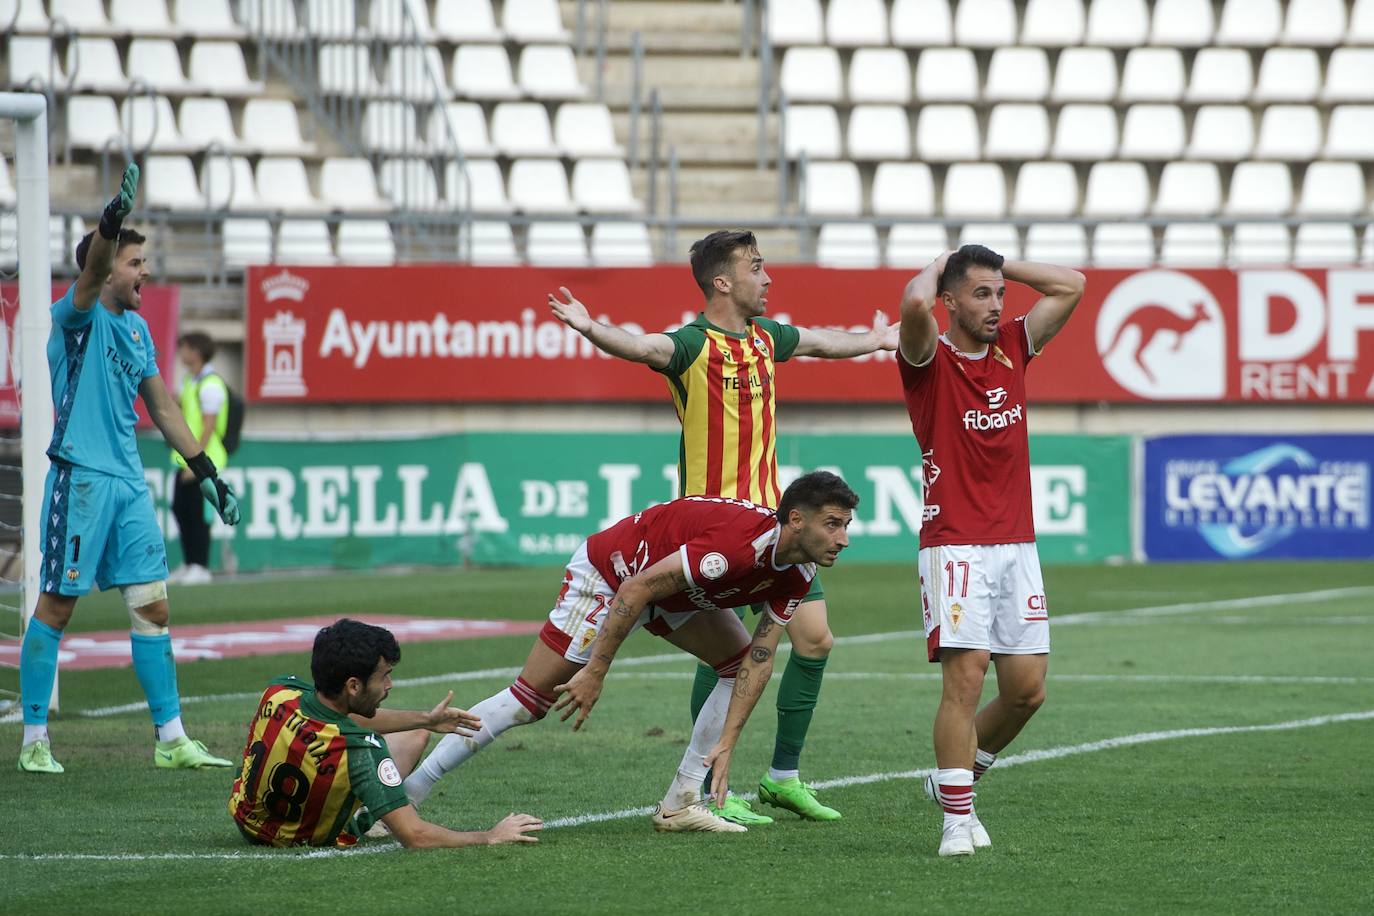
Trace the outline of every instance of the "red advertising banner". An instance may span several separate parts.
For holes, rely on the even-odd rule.
[[[416,402],[657,401],[667,397],[663,380],[645,367],[606,357],[551,315],[546,295],[565,285],[598,317],[637,332],[666,330],[694,318],[702,298],[685,266],[620,269],[479,268],[457,265],[382,268],[250,268],[246,283],[245,389],[249,400],[300,402]],[[1089,270],[1087,292],[1074,317],[1028,374],[1030,397],[1043,402],[1181,402],[1366,401],[1374,395],[1374,270],[1153,270]],[[894,322],[909,271],[832,269],[784,265],[771,267],[769,315],[800,326],[867,329],[880,309]],[[783,373],[777,394],[783,402],[897,402],[900,398],[893,353],[880,353],[854,360],[797,359]],[[1022,316],[1038,298],[1028,287],[1008,284],[1006,317]]]
[[[4,302],[3,322],[0,326],[0,354],[4,355],[0,363],[0,429],[15,429],[20,425],[20,410],[16,374],[19,368],[18,351],[18,283],[0,284],[0,301]],[[178,333],[180,288],[174,285],[150,285],[142,286],[139,314],[147,321],[158,350],[158,367],[170,389]],[[141,399],[136,404],[140,428],[151,428],[151,423]],[[54,282],[52,286],[52,301],[62,298],[71,282]],[[50,384],[46,377],[42,384]]]

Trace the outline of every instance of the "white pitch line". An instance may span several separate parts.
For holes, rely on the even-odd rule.
[[[1374,684],[1374,677],[1350,676],[1225,675],[1117,674],[1058,674],[1051,671],[1046,677],[1051,681],[1110,683],[1174,683],[1312,685],[1351,685]],[[841,680],[852,681],[887,680],[939,682],[943,677],[938,671],[924,672],[854,672],[830,671],[825,674],[825,681]],[[695,672],[611,672],[610,678],[650,680],[693,680]]]
[[[999,758],[998,769],[1096,752],[1178,739],[1293,730],[1342,723],[1374,720],[1374,709],[1256,725],[1203,727],[1138,733],[1078,744],[1031,750]],[[248,859],[283,861],[311,858],[327,858],[396,851],[402,848],[394,843],[346,850],[323,849],[306,852],[246,850],[240,853],[152,853],[90,854],[68,853],[38,854],[0,854],[0,861],[11,860],[42,862],[61,861],[225,860]],[[646,816],[652,813],[652,807],[636,807],[560,818],[544,822],[547,830]],[[819,781],[811,784],[817,789],[840,788],[898,780],[923,778],[935,771],[927,769],[859,775]]]

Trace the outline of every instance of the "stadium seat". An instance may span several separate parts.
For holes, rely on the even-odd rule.
[[[15,31],[20,32],[46,33],[49,29],[50,23],[42,0],[0,0],[0,22],[7,26],[12,24]]]
[[[898,105],[875,105],[863,104],[854,106],[850,113],[847,138],[847,154],[849,158],[862,161],[890,159],[905,159],[910,157],[912,132],[906,109]]]
[[[1165,227],[1162,239],[1160,254],[1160,265],[1179,267],[1213,267],[1224,263],[1224,245],[1221,228],[1216,224],[1174,223]]]
[[[255,98],[245,102],[242,114],[242,135],[244,142],[266,152],[276,152],[294,155],[312,155],[315,151],[315,144],[307,142],[301,136],[298,115],[295,105],[291,100]]]
[[[395,245],[390,225],[386,220],[345,219],[340,221],[337,228],[337,252],[339,261],[343,264],[388,266],[396,262]]]
[[[330,209],[353,212],[387,212],[394,209],[394,203],[380,196],[372,164],[366,158],[328,158],[323,161],[320,171],[320,198]]]
[[[1348,223],[1304,223],[1297,227],[1293,255],[1293,263],[1298,266],[1352,266],[1358,263],[1358,250],[1355,228]]]
[[[1248,100],[1253,86],[1253,74],[1250,54],[1241,48],[1218,48],[1212,47],[1199,50],[1194,60],[1191,76],[1185,97],[1188,102],[1239,102]]]
[[[911,103],[913,80],[906,52],[895,48],[862,48],[854,51],[848,70],[848,97],[851,103],[891,103],[905,105]]]
[[[1074,266],[1080,266],[1088,263],[1088,245],[1084,226],[1073,224],[1031,224],[1026,232],[1025,259]]]
[[[1185,74],[1181,52],[1173,48],[1134,48],[1127,53],[1122,76],[1119,97],[1122,102],[1170,102],[1180,100],[1185,86]]]
[[[893,225],[888,233],[885,262],[890,267],[901,267],[924,268],[949,247],[948,231],[942,223],[904,223]]]
[[[378,172],[378,184],[382,193],[399,208],[410,210],[431,210],[440,207],[440,198],[434,172],[429,162],[421,158],[408,157],[387,159],[381,163]]]
[[[1062,107],[1057,120],[1052,154],[1056,159],[1089,160],[1109,159],[1115,154],[1118,144],[1119,129],[1115,109],[1109,105],[1089,104],[1070,104]]]
[[[301,159],[293,157],[263,157],[258,161],[255,176],[255,184],[259,196],[269,208],[289,212],[311,212],[325,209],[312,192],[304,165]]]
[[[840,125],[835,109],[827,105],[788,105],[784,118],[785,142],[785,153],[788,158],[797,158],[804,151],[811,159],[835,159],[841,157]]]
[[[921,109],[916,125],[916,141],[918,158],[927,161],[943,161],[970,160],[979,158],[981,147],[976,116],[973,109],[965,105],[928,105]]]
[[[362,140],[366,148],[386,152],[418,152],[422,146],[417,133],[416,112],[414,106],[404,102],[373,101],[367,103],[363,113]]]
[[[62,86],[67,78],[53,47],[51,38],[44,36],[29,36],[11,35],[7,41],[8,61],[8,79],[11,86],[20,87],[32,79],[42,86]]]
[[[871,190],[871,212],[877,216],[932,216],[935,211],[934,185],[930,169],[925,163],[913,162],[882,162],[876,167]]]
[[[135,151],[148,150],[163,152],[186,152],[191,147],[180,135],[170,100],[164,96],[151,97],[144,95],[126,97],[120,107],[120,124],[129,144]]]
[[[1321,147],[1322,132],[1320,118],[1316,108],[1305,105],[1274,105],[1265,109],[1261,121],[1254,157],[1261,159],[1305,160],[1316,157]]]
[[[0,155],[0,206],[12,207],[16,200],[16,191],[9,174],[9,168],[4,155]]]
[[[1152,265],[1156,261],[1154,236],[1150,226],[1141,223],[1131,222],[1127,223],[1100,223],[1093,229],[1092,262],[1095,267],[1136,267]]]
[[[959,239],[959,245],[978,244],[989,248],[1008,259],[1017,260],[1021,258],[1021,244],[1019,231],[1015,225],[1007,223],[975,223],[963,225]]]
[[[502,29],[511,38],[519,43],[544,42],[568,42],[572,37],[564,30],[557,0],[504,0],[502,14]]]
[[[1306,46],[1331,46],[1341,43],[1346,29],[1346,0],[1301,0],[1301,2],[1289,2],[1281,40],[1283,44]]]
[[[168,39],[134,38],[128,46],[127,59],[127,74],[131,83],[140,81],[161,93],[183,93],[188,92],[205,93],[210,87],[195,85],[188,80],[183,71],[179,53],[174,43]]]
[[[1017,174],[1011,210],[1012,215],[1018,217],[1071,217],[1077,214],[1079,188],[1076,174],[1071,164],[1060,162],[1029,162],[1022,165]]]
[[[1082,0],[1029,0],[1024,16],[1020,44],[1045,47],[1065,47],[1078,45],[1082,40],[1085,27],[1085,13]]]
[[[263,92],[264,84],[249,78],[241,45],[235,41],[198,41],[192,47],[189,58],[189,78],[192,83],[209,88],[215,95],[254,96]]]
[[[196,175],[189,157],[178,155],[151,155],[146,158],[143,168],[141,204],[151,209],[204,210],[207,202],[198,187]]]
[[[180,30],[198,39],[212,39],[241,40],[247,37],[247,31],[235,21],[230,6],[230,0],[173,0],[173,19]]]
[[[355,4],[352,0],[306,0],[305,9],[305,20],[308,33],[318,38],[338,40],[356,39],[365,34],[359,27],[356,19]],[[247,0],[251,4],[255,0]]]
[[[1119,218],[1144,216],[1148,208],[1150,199],[1150,188],[1148,176],[1144,166],[1137,162],[1098,162],[1091,167],[1087,180],[1083,211],[1085,217],[1115,217]]]
[[[48,11],[50,19],[54,21],[60,20],[66,24],[75,35],[88,36],[100,36],[118,33],[127,30],[114,27],[106,16],[104,0],[49,0]]]
[[[991,163],[957,163],[950,166],[945,177],[943,191],[943,213],[948,218],[993,218],[1002,216],[1006,209],[1005,179],[1001,167]]]
[[[78,37],[68,41],[66,60],[66,72],[71,82],[69,88],[73,91],[111,92],[122,94],[129,92],[129,79],[125,75],[118,51],[113,40],[106,38]]]
[[[1328,158],[1374,159],[1374,105],[1338,105],[1331,111],[1326,142],[1322,154]]]
[[[509,195],[511,203],[519,210],[530,213],[572,213],[575,209],[570,194],[566,172],[562,164],[555,160],[519,159],[512,164],[509,177]]]
[[[1369,45],[1374,44],[1374,0],[1354,0],[1350,15],[1346,38],[1347,43],[1357,45]],[[1366,243],[1374,242],[1374,237],[1366,231]],[[1371,260],[1366,258],[1366,264]]]
[[[1050,86],[1050,74],[1048,58],[1045,51],[1039,48],[1013,48],[994,49],[991,59],[988,76],[984,89],[984,98],[989,101],[1041,101],[1048,95]]]
[[[521,95],[514,82],[509,59],[505,48],[499,45],[468,45],[459,46],[454,55],[452,67],[452,87],[457,94],[471,98],[496,100],[517,98]]]
[[[182,101],[179,108],[179,130],[185,141],[194,149],[207,149],[217,142],[228,152],[246,151],[249,147],[240,140],[235,130],[227,101],[221,98],[187,98]]]
[[[648,230],[645,223],[598,220],[592,227],[590,250],[592,264],[596,266],[618,266],[622,267],[651,266],[654,262]]]
[[[1015,45],[1018,29],[1016,10],[1012,0],[957,0],[954,19],[956,42],[960,46],[985,48]]]
[[[1271,48],[1265,52],[1260,65],[1253,100],[1259,102],[1286,101],[1291,102],[1306,102],[1315,99],[1320,86],[1320,69],[1317,53],[1309,48]]]
[[[415,102],[429,102],[436,97],[447,98],[450,94],[441,57],[437,48],[433,46],[421,47],[414,45],[395,45],[388,50],[384,90],[388,95]]]
[[[1037,104],[1006,103],[997,105],[992,109],[988,124],[988,132],[983,154],[985,158],[1017,160],[1037,159],[1043,157],[1049,149],[1050,135],[1049,120],[1045,108]]]
[[[1253,117],[1249,108],[1242,105],[1203,105],[1197,112],[1187,153],[1187,158],[1228,161],[1235,161],[1247,158],[1251,153],[1254,142],[1254,128]]]
[[[534,266],[552,266],[583,267],[590,266],[586,237],[580,224],[573,222],[536,221],[529,224],[526,248],[528,262]]]
[[[295,4],[290,0],[238,0],[239,10],[239,21],[252,31],[261,30],[266,36],[288,38],[298,36],[300,31],[295,11]]]
[[[819,266],[834,268],[869,269],[876,268],[880,262],[880,247],[876,229],[872,224],[826,223],[821,225],[818,235],[815,260]]]
[[[837,47],[856,47],[888,44],[888,13],[884,0],[829,0],[826,15],[826,44]]]
[[[1109,102],[1116,98],[1118,87],[1118,77],[1115,59],[1111,51],[1103,48],[1075,48],[1065,48],[1060,54],[1056,67],[1051,99],[1057,102],[1079,101],[1086,102]]]
[[[808,164],[802,177],[802,204],[804,211],[810,214],[830,216],[858,216],[862,208],[862,198],[861,183],[858,168],[853,162],[817,162]]]
[[[827,47],[789,47],[783,55],[779,79],[779,85],[783,94],[789,102],[840,102],[842,97],[842,80],[839,54],[835,49]]]
[[[892,44],[901,47],[943,47],[953,43],[953,21],[948,0],[893,0],[890,16],[890,33]]]
[[[1287,226],[1277,223],[1239,223],[1232,228],[1229,263],[1235,266],[1284,265],[1291,263],[1291,241]]]
[[[430,148],[434,150],[446,150],[452,142],[464,156],[490,157],[496,155],[496,149],[489,137],[485,115],[480,105],[472,102],[448,102],[442,107],[436,106],[431,109],[428,125],[427,138]]]
[[[776,9],[767,17],[770,43],[775,46],[804,45],[825,45],[822,11],[820,0],[792,0],[787,6],[786,15],[778,15]]]
[[[368,28],[373,36],[389,41],[405,40],[429,43],[434,37],[429,18],[427,0],[370,0],[368,15]],[[404,14],[409,11],[409,20]]]
[[[317,51],[317,83],[321,92],[326,95],[338,95],[353,98],[363,98],[380,95],[384,92],[373,72],[369,48],[362,44],[321,44]]]
[[[629,171],[624,160],[617,158],[601,158],[597,159],[581,159],[575,162],[572,169],[571,184],[572,197],[579,209],[591,213],[638,213],[643,211],[643,205],[635,198]]]
[[[258,218],[230,218],[221,222],[221,253],[227,267],[238,268],[250,265],[270,263],[272,258],[272,232],[269,220]]]
[[[110,0],[110,22],[117,25],[132,35],[148,38],[173,38],[180,36],[180,29],[174,27],[170,19],[165,0]]]
[[[1280,0],[1225,0],[1215,38],[1215,44],[1225,46],[1268,47],[1277,43],[1282,23]]]
[[[915,97],[922,102],[945,101],[976,101],[979,96],[979,80],[977,64],[973,52],[966,48],[933,48],[921,52],[917,62],[915,80]]]
[[[1213,13],[1211,0],[1155,0],[1150,36],[1150,44],[1174,47],[1196,47],[1209,44],[1212,38],[1214,27]]]
[[[1170,162],[1165,165],[1160,177],[1157,195],[1153,211],[1156,215],[1174,217],[1209,216],[1217,213],[1221,205],[1221,185],[1217,167],[1209,162]]]
[[[1328,60],[1326,80],[1321,96],[1323,102],[1374,101],[1374,48],[1336,48]]]
[[[611,114],[606,104],[594,103],[565,103],[559,107],[554,119],[554,139],[557,146],[566,155],[573,157],[624,157],[625,151],[616,140]]]
[[[1248,161],[1237,164],[1232,173],[1225,213],[1231,216],[1280,216],[1289,212],[1293,205],[1292,178],[1287,165],[1282,163]]]
[[[438,38],[451,42],[501,42],[505,38],[497,27],[491,0],[437,0],[433,25]]]
[[[323,219],[285,219],[278,227],[275,263],[310,265],[331,265],[336,263],[328,225]]]
[[[588,93],[587,87],[581,82],[572,50],[568,45],[528,45],[521,52],[518,64],[518,78],[520,87],[531,97],[543,99],[573,100],[585,97]]]
[[[264,210],[268,207],[261,199],[256,190],[256,182],[248,158],[241,156],[228,157],[220,156],[207,156],[200,171],[199,187],[210,209],[247,210]]]
[[[519,262],[510,225],[503,221],[476,221],[460,226],[457,251],[460,258],[468,260],[473,264],[490,265],[511,265]]]
[[[1088,11],[1085,44],[1115,47],[1135,47],[1146,43],[1149,29],[1149,13],[1145,0],[1090,0]]]
[[[1158,160],[1176,159],[1182,155],[1185,141],[1185,131],[1183,115],[1180,109],[1173,105],[1139,104],[1130,107],[1126,112],[1119,155],[1124,158]]]
[[[499,165],[495,161],[469,159],[464,162],[461,172],[456,161],[446,163],[444,197],[445,202],[459,210],[468,209],[478,213],[509,213],[512,207],[506,193],[505,184]]]
[[[560,154],[553,141],[551,127],[546,109],[543,104],[535,102],[507,102],[496,105],[491,118],[491,132],[492,142],[502,154],[512,158],[521,157],[555,157]]]
[[[1353,162],[1314,162],[1306,168],[1296,212],[1301,215],[1354,217],[1364,209],[1366,194],[1365,180],[1360,164]]]

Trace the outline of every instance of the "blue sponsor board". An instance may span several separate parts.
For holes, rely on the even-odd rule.
[[[1371,478],[1374,474],[1374,435],[1322,435],[1318,436],[1167,436],[1146,439],[1144,451],[1144,551],[1151,560],[1188,560],[1268,558],[1374,558],[1374,532],[1371,528]]]

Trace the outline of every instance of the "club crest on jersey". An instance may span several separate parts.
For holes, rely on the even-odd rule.
[[[753,337],[752,342],[755,348],[759,350],[764,356],[769,356],[771,355],[763,339],[757,335]]]
[[[136,329],[131,329],[131,337],[133,342],[137,343],[141,341],[141,337],[140,332]]]
[[[377,771],[377,775],[380,782],[389,787],[396,787],[402,785],[402,778],[396,765],[392,759],[388,757],[382,760],[378,766]]]
[[[721,553],[713,552],[704,556],[699,563],[699,570],[703,578],[710,580],[718,579],[728,571],[728,561]]]
[[[69,582],[76,582],[79,577],[79,570],[75,568],[68,568],[65,573],[66,577]]]
[[[963,618],[963,610],[961,605],[957,602],[950,605],[948,615],[952,631],[956,633]]]

